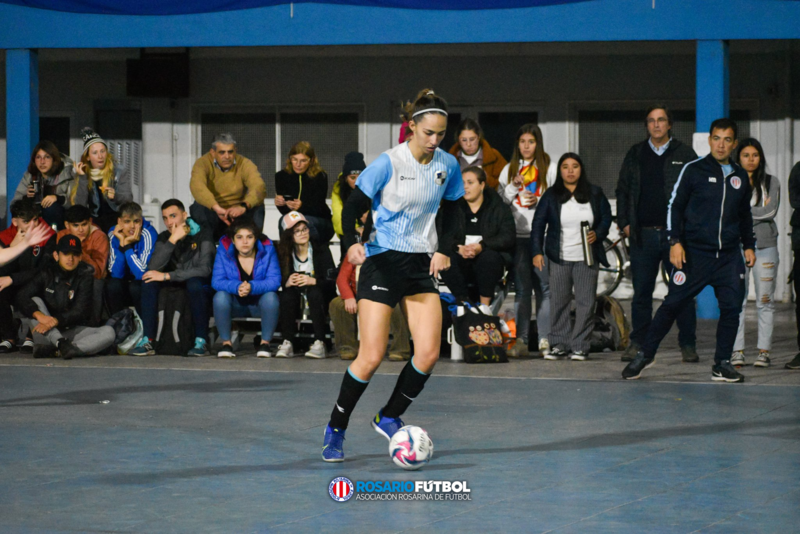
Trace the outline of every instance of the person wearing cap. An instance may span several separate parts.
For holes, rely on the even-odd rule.
[[[167,285],[183,287],[188,292],[195,335],[194,347],[188,351],[187,356],[202,356],[207,354],[209,313],[211,289],[210,281],[215,252],[210,229],[202,227],[189,217],[182,202],[176,199],[169,199],[161,205],[163,222],[167,229],[159,234],[146,271],[142,277],[141,296],[142,319],[144,330],[144,337],[130,353],[137,356],[154,355],[155,351],[152,344],[156,337],[158,321],[158,296],[161,288]]]
[[[46,140],[42,140],[34,147],[28,167],[21,180],[15,192],[13,200],[18,200],[26,197],[41,205],[42,211],[42,218],[50,225],[56,224],[58,229],[64,229],[64,211],[69,205],[70,192],[77,184],[74,163],[67,155],[61,153],[53,142]]]
[[[25,318],[29,321],[34,343],[33,354],[34,358],[54,357],[58,354],[64,359],[98,354],[112,345],[115,338],[114,328],[110,326],[92,327],[86,325],[92,315],[92,277],[94,269],[81,261],[83,252],[80,238],[71,234],[65,234],[59,239],[53,254],[54,262],[50,262],[36,272],[35,276],[17,294],[17,305]]]
[[[346,251],[343,247],[342,233],[343,234],[341,217],[343,208],[355,186],[358,176],[366,167],[363,154],[359,152],[351,152],[346,155],[342,171],[333,187],[332,196],[331,194],[332,221],[335,232],[339,237],[342,248],[341,258],[346,257]]]
[[[281,221],[284,228],[278,248],[278,253],[282,276],[283,288],[280,298],[280,317],[281,333],[284,340],[276,353],[276,357],[293,358],[297,332],[297,320],[301,315],[302,294],[305,293],[312,322],[315,340],[309,350],[305,353],[306,357],[320,359],[328,357],[324,341],[328,325],[326,314],[330,302],[335,296],[336,268],[327,242],[312,240],[308,221],[300,212],[293,211],[285,215]]]
[[[80,161],[76,164],[75,169],[78,179],[76,186],[71,195],[71,203],[89,206],[93,222],[105,233],[117,223],[119,205],[133,200],[130,178],[130,174],[127,169],[116,164],[113,156],[108,150],[107,142],[89,127],[82,129],[82,136],[84,143],[83,152]]]
[[[13,202],[10,207],[11,225],[0,233],[0,247],[4,253],[12,251],[19,252],[16,256],[7,258],[0,268],[0,353],[9,353],[17,350],[16,340],[18,332],[14,326],[12,310],[18,291],[34,277],[38,269],[50,260],[56,244],[55,233],[40,215],[41,207],[31,199],[23,198]],[[18,349],[23,353],[29,354],[33,352],[33,339],[28,334]],[[43,234],[37,232],[34,237],[33,233],[34,228],[40,228],[44,230]],[[30,243],[29,247],[19,248],[26,243]]]
[[[195,201],[190,207],[191,218],[200,225],[211,229],[215,241],[221,237],[233,220],[242,217],[250,217],[258,229],[262,229],[265,215],[264,200],[266,196],[266,185],[256,165],[249,159],[237,153],[235,138],[229,133],[221,133],[215,137],[208,152],[197,160],[192,168],[190,188]]]

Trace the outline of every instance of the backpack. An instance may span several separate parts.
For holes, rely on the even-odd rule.
[[[180,287],[164,287],[159,291],[158,308],[158,328],[154,348],[158,355],[176,355],[185,356],[194,345],[194,331],[190,304],[187,291]]]
[[[606,350],[614,351],[625,350],[629,344],[631,327],[620,304],[615,298],[608,296],[599,296],[596,301],[594,323],[590,339],[590,352],[602,352]]]
[[[113,327],[115,331],[115,336],[114,345],[120,355],[126,355],[132,348],[136,346],[143,336],[143,324],[136,311],[130,308],[126,308],[111,316],[105,325]]]
[[[499,317],[484,314],[479,308],[464,304],[469,308],[462,316],[452,316],[454,333],[456,342],[463,348],[464,363],[508,363],[505,346],[505,341],[502,335]]]

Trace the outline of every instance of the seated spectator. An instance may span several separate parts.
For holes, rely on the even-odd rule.
[[[336,348],[342,360],[354,360],[358,352],[358,329],[356,292],[357,288],[356,277],[357,268],[345,259],[340,268],[336,282],[340,295],[336,297],[330,302],[329,309],[331,320],[333,326]],[[391,318],[390,330],[394,340],[389,352],[389,361],[406,361],[410,359],[409,331],[406,319],[399,305],[394,308]]]
[[[211,229],[215,241],[225,234],[228,226],[236,219],[244,216],[253,220],[260,234],[263,228],[265,214],[264,201],[266,194],[266,185],[255,164],[249,159],[236,152],[236,141],[230,133],[223,133],[216,136],[209,151],[195,162],[191,175],[190,188],[195,201],[190,208],[191,218],[203,227]]]
[[[544,268],[546,253],[549,263],[552,319],[550,337],[551,349],[544,359],[557,360],[568,355],[573,360],[583,361],[588,358],[593,320],[599,269],[598,263],[608,266],[603,244],[611,223],[611,211],[609,203],[600,187],[592,185],[589,181],[581,158],[576,153],[565,153],[557,163],[558,175],[553,186],[541,196],[532,224],[531,245],[534,266],[540,270]],[[588,222],[591,229],[588,233],[587,242],[592,245],[594,263],[590,266],[586,263],[582,243],[582,224]],[[572,327],[570,313],[574,290],[575,319]]]
[[[65,221],[66,229],[59,231],[56,239],[60,239],[63,235],[70,234],[76,236],[81,240],[83,254],[81,260],[93,268],[92,324],[96,325],[100,323],[102,317],[104,284],[107,273],[107,266],[109,254],[109,239],[107,235],[92,223],[89,208],[78,205],[67,209],[65,213]]]
[[[282,234],[278,249],[283,280],[283,288],[280,301],[280,316],[281,332],[284,340],[276,353],[276,357],[287,358],[293,357],[297,333],[297,320],[302,316],[302,297],[305,293],[313,326],[315,341],[304,356],[319,359],[327,357],[324,341],[327,328],[326,310],[335,293],[334,277],[335,269],[333,258],[327,243],[311,240],[309,226],[304,216],[294,211],[284,216],[282,224],[285,228]]]
[[[76,164],[76,173],[78,177],[77,186],[73,189],[71,203],[89,206],[93,222],[105,233],[117,223],[119,206],[127,202],[131,202],[133,197],[128,169],[122,167],[115,164],[113,155],[109,153],[107,143],[96,133],[90,128],[85,128],[81,131],[84,142],[84,149],[80,162]]]
[[[328,187],[328,176],[319,164],[313,148],[308,142],[302,141],[294,145],[290,151],[285,167],[275,175],[275,187],[276,193],[275,204],[283,216],[295,210],[303,215],[305,220],[311,231],[311,240],[323,243],[328,243],[334,234],[331,211],[326,202]],[[280,222],[279,229],[283,233],[285,216]]]
[[[278,258],[272,242],[262,234],[252,221],[240,218],[228,227],[228,235],[222,238],[216,254],[212,279],[212,288],[218,292],[214,295],[213,304],[215,321],[223,347],[216,355],[221,358],[235,358],[231,341],[231,323],[233,317],[258,317],[261,321],[261,342],[257,352],[257,357],[268,358],[272,356],[274,351],[270,345],[279,317],[279,298],[277,293],[281,285],[281,273]]]
[[[112,345],[115,338],[114,328],[110,326],[91,328],[86,323],[91,314],[92,300],[92,267],[81,261],[82,251],[81,241],[77,236],[66,234],[59,239],[53,257],[56,262],[50,262],[37,271],[32,279],[17,294],[17,304],[25,317],[29,318],[34,340],[33,357],[38,358],[56,357],[56,350],[64,360],[100,353]]]
[[[503,277],[504,272],[512,263],[516,237],[516,226],[511,210],[495,190],[487,186],[487,178],[483,168],[476,166],[471,166],[462,170],[465,194],[459,202],[463,215],[466,239],[464,244],[459,244],[456,251],[451,252],[451,269],[441,272],[442,279],[458,300],[465,301],[472,301],[468,291],[468,284],[476,285],[483,311],[487,313],[497,285]]]
[[[345,258],[347,252],[343,249],[342,232],[342,213],[343,207],[355,187],[357,177],[366,167],[363,155],[358,152],[350,152],[345,156],[345,160],[342,171],[333,187],[333,191],[331,196],[333,217],[332,215],[332,221],[335,232],[339,237],[342,249],[341,258]]]
[[[500,175],[507,162],[500,152],[490,146],[483,136],[483,132],[479,124],[474,119],[466,118],[456,127],[455,139],[456,143],[448,151],[458,159],[463,174],[465,168],[473,166],[481,167],[486,173],[486,183],[490,189],[497,189]]]
[[[14,324],[12,307],[21,288],[33,278],[39,268],[52,259],[52,253],[55,249],[56,241],[53,237],[55,233],[40,216],[40,206],[31,199],[23,198],[12,202],[10,207],[11,225],[0,233],[0,247],[4,257],[0,263],[0,353],[7,353],[16,351],[17,332]],[[33,352],[34,343],[31,336],[27,336],[20,347],[21,352],[29,354]]]
[[[147,270],[142,277],[141,302],[144,337],[137,346],[131,351],[131,355],[142,356],[155,354],[152,344],[156,337],[158,321],[158,294],[164,285],[184,287],[188,291],[195,334],[195,343],[193,348],[188,351],[187,356],[202,356],[207,354],[209,313],[210,280],[215,251],[210,229],[201,227],[189,217],[182,202],[176,199],[171,199],[164,202],[161,207],[164,224],[167,229],[159,234]]]
[[[64,210],[69,204],[71,190],[78,185],[73,162],[68,156],[61,154],[56,145],[49,141],[43,140],[38,143],[33,151],[27,172],[23,176],[14,196],[14,201],[27,197],[40,204],[42,209],[42,218],[50,225],[56,224],[58,229],[64,229]]]
[[[105,284],[106,303],[111,315],[132,304],[141,318],[142,314],[141,297],[142,279],[153,251],[158,235],[153,226],[143,218],[142,207],[133,201],[120,205],[118,221],[108,234],[110,243],[110,251],[108,265],[108,277]]]

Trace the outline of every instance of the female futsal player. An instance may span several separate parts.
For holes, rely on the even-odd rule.
[[[389,400],[372,421],[373,429],[388,439],[404,425],[400,417],[422,390],[438,358],[441,335],[441,307],[435,280],[439,272],[450,267],[449,253],[464,239],[456,202],[465,194],[458,161],[453,156],[437,148],[444,136],[447,126],[447,103],[432,91],[423,89],[414,102],[406,106],[413,138],[382,154],[361,173],[343,211],[342,220],[348,261],[361,267],[357,293],[361,340],[358,355],[345,373],[338,398],[325,431],[322,458],[328,462],[340,462],[344,460],[343,442],[350,415],[384,357],[387,346],[392,310],[400,302],[414,341],[414,355],[401,372]],[[356,219],[364,202],[371,202],[374,227],[365,245],[355,242]],[[441,208],[441,232],[437,232],[436,217]]]

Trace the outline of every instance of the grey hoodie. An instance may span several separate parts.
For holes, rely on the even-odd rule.
[[[51,187],[55,187],[55,194],[66,208],[70,206],[70,194],[77,181],[73,161],[64,154],[60,155],[64,164],[63,170],[56,176],[45,176],[45,185]],[[27,192],[32,180],[31,174],[26,171],[23,176],[21,181],[15,192],[13,202],[27,196]]]
[[[780,203],[780,183],[777,177],[770,175],[766,175],[769,182],[769,187],[767,190],[762,184],[762,201],[760,206],[752,205],[755,201],[756,195],[754,190],[751,211],[754,225],[753,227],[756,239],[756,245],[758,249],[764,249],[777,246],[778,229],[774,219],[777,215]],[[766,206],[764,204],[768,198],[769,202]]]

